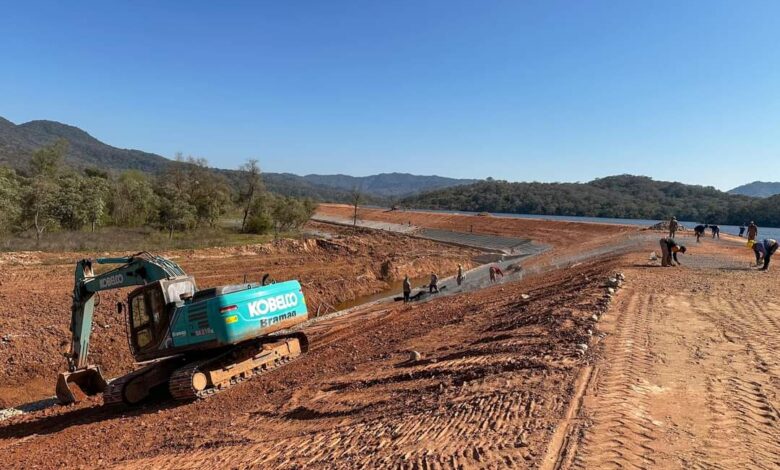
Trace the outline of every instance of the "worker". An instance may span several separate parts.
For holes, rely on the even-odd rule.
[[[747,231],[747,236],[749,241],[752,240],[756,240],[758,233],[758,228],[756,224],[752,221],[751,221],[748,226]]]
[[[773,239],[765,239],[761,242],[753,244],[753,248],[756,258],[756,265],[758,265],[763,258],[763,264],[762,271],[767,271],[771,257],[778,249],[778,242]]]
[[[433,271],[431,274],[429,288],[429,293],[437,293],[439,292],[438,285],[438,277]]]
[[[746,228],[744,223],[740,225],[739,230],[739,237],[743,237],[744,233]]]
[[[405,303],[410,301],[411,287],[411,285],[408,274],[404,277],[403,284],[403,293],[404,301]]]
[[[694,233],[696,237],[696,243],[700,242],[700,237],[704,235],[705,229],[709,226],[707,225],[701,225],[701,224],[694,227]]]
[[[660,239],[660,243],[662,254],[662,267],[674,266],[675,261],[679,266],[680,264],[677,256],[677,252],[686,253],[686,246],[677,244],[674,239],[668,237]]]
[[[496,281],[496,274],[495,267],[491,265],[489,268],[489,279],[491,283]]]
[[[669,224],[669,236],[670,238],[674,238],[679,226],[677,219],[673,216],[670,221]]]
[[[710,225],[710,228],[712,232],[712,238],[718,238],[719,240],[719,235],[720,229],[718,225]]]
[[[458,264],[458,269],[457,273],[456,280],[458,286],[462,286],[461,285],[465,277],[464,276],[462,264]]]

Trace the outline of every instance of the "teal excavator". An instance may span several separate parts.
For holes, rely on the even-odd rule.
[[[69,369],[58,376],[55,393],[62,404],[74,403],[87,396],[103,393],[104,404],[137,404],[157,391],[166,391],[176,399],[189,400],[208,396],[282,364],[308,351],[308,340],[303,333],[284,331],[307,320],[308,314],[305,300],[298,280],[269,284],[264,277],[262,282],[237,284],[198,290],[194,279],[172,261],[147,253],[140,253],[129,257],[89,259],[80,260],[76,265],[70,329],[72,342],[66,354]],[[101,291],[124,288],[138,286],[128,294],[126,303],[117,303],[117,312],[125,318],[128,343],[138,368],[109,382],[104,377],[99,366],[88,364],[88,353],[95,305]],[[94,272],[95,264],[118,264],[122,265],[99,275]]]

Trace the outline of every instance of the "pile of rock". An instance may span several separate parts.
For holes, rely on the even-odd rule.
[[[587,334],[586,341],[589,341],[593,334],[594,329],[596,329],[595,323],[599,322],[603,316],[608,310],[613,297],[623,285],[625,281],[625,275],[621,272],[617,272],[608,278],[604,285],[605,291],[604,296],[599,303],[599,308],[598,313],[594,313],[591,317],[593,323],[592,328],[587,330]],[[575,349],[578,355],[585,355],[589,347],[587,342],[582,342],[575,345]],[[603,335],[598,336],[603,337]]]

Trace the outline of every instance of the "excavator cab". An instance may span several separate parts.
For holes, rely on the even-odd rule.
[[[139,287],[128,295],[128,313],[127,318],[130,346],[134,356],[147,351],[160,348],[161,343],[169,336],[169,327],[172,314],[175,309],[185,299],[192,298],[196,289],[194,281],[190,276],[171,280],[162,280]]]

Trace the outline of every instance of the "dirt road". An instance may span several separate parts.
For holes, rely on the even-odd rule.
[[[693,243],[693,255],[683,257],[687,268],[646,268],[641,256],[626,258],[626,273],[631,282],[621,293],[600,328],[607,335],[599,351],[602,360],[596,362],[577,418],[569,422],[571,435],[575,437],[565,455],[559,455],[561,468],[724,468],[780,468],[780,299],[776,298],[779,270],[762,273],[749,269],[750,253],[743,247]]]

